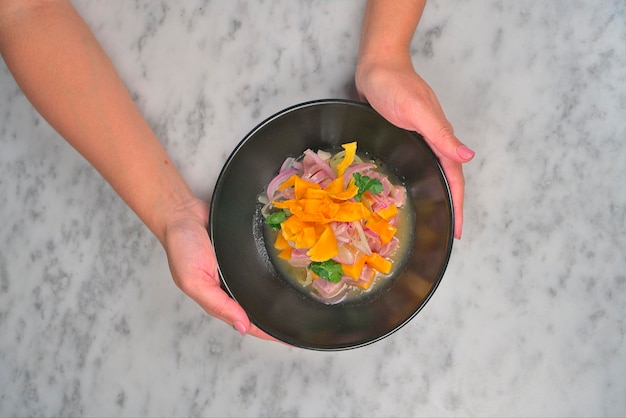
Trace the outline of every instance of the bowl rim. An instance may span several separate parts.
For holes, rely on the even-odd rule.
[[[243,308],[251,323],[278,340],[292,346],[317,351],[342,351],[364,347],[384,339],[402,328],[420,313],[428,303],[439,286],[447,269],[451,257],[454,240],[455,213],[449,183],[438,158],[434,153],[430,145],[426,144],[426,148],[433,161],[444,186],[447,200],[449,204],[449,217],[450,226],[444,255],[437,276],[428,292],[420,304],[401,322],[391,329],[378,336],[359,342],[326,347],[305,344],[294,341],[286,341],[268,331],[264,325],[253,315],[246,310],[233,293],[228,284],[218,260],[217,260],[217,268],[222,289],[236,302]],[[275,120],[291,112],[313,106],[324,105],[343,105],[360,107],[378,113],[372,106],[367,103],[349,99],[330,98],[305,101],[292,105],[275,112],[261,121],[244,136],[233,149],[225,161],[216,180],[209,207],[209,221],[207,229],[213,246],[215,229],[213,215],[215,208],[216,198],[221,188],[222,181],[225,174],[241,149],[245,146],[256,133]],[[416,135],[423,140],[423,136],[414,131],[403,129],[406,131]]]

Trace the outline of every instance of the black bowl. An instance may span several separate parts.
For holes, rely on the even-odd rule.
[[[340,350],[364,346],[388,336],[412,319],[426,304],[441,281],[452,250],[454,217],[448,185],[436,157],[419,134],[395,127],[366,104],[342,100],[322,100],[304,103],[286,109],[272,116],[253,129],[239,144],[228,159],[219,176],[212,199],[209,232],[215,248],[221,279],[226,290],[242,306],[256,326],[278,339],[295,346],[319,350]],[[296,288],[274,267],[265,247],[257,198],[277,172],[286,156],[298,157],[308,148],[315,150],[338,148],[344,142],[358,141],[358,149],[380,159],[406,185],[409,205],[415,213],[415,227],[410,255],[386,285],[357,300],[330,305],[319,302]]]

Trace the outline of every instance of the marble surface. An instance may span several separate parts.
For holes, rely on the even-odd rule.
[[[428,4],[411,48],[416,67],[437,93],[459,136],[478,152],[474,161],[466,166],[467,181],[464,238],[456,243],[445,278],[429,304],[413,321],[387,339],[361,349],[332,353],[303,350],[241,336],[223,323],[209,317],[173,285],[162,247],[96,172],[34,112],[1,62],[0,72],[0,416],[626,416],[626,157],[626,26],[624,1],[455,1],[433,0]],[[209,200],[219,170],[231,150],[252,127],[281,108],[310,99],[354,97],[353,76],[364,1],[114,1],[74,2],[111,57],[137,103],[196,193]]]

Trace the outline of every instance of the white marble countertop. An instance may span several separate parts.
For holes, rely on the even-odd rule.
[[[33,111],[2,62],[0,68],[0,416],[626,416],[626,155],[626,26],[624,1],[549,1],[432,1],[428,4],[411,48],[416,67],[437,93],[459,137],[477,151],[476,159],[465,167],[467,180],[464,238],[456,243],[445,278],[426,308],[406,326],[383,341],[355,350],[328,353],[298,349],[244,337],[206,314],[173,284],[163,251],[156,240],[97,173]],[[193,188],[208,200],[223,162],[243,136],[266,117],[287,106],[311,99],[354,97],[353,74],[364,1],[115,1],[74,2],[112,59],[146,117]]]

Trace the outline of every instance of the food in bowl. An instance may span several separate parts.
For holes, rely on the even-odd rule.
[[[411,210],[407,210],[407,195],[405,187],[389,171],[385,171],[382,163],[367,155],[357,153],[357,142],[343,143],[339,152],[307,149],[299,158],[287,157],[276,176],[271,180],[258,200],[264,205],[261,211],[266,223],[264,235],[269,254],[286,277],[313,297],[327,304],[333,304],[357,298],[391,277],[395,268],[401,264],[408,249],[412,231]]]
[[[275,338],[295,346],[317,350],[345,350],[364,346],[386,338],[410,322],[429,303],[443,277],[452,250],[454,221],[452,204],[447,183],[435,155],[419,134],[393,126],[367,104],[335,99],[328,99],[297,104],[273,114],[253,128],[232,151],[220,173],[212,197],[209,230],[218,263],[218,270],[225,290],[247,313],[252,323]],[[273,249],[273,241],[265,239],[265,226],[258,197],[273,179],[287,156],[299,157],[306,149],[336,152],[342,149],[341,144],[357,139],[359,155],[372,156],[382,163],[379,167],[391,173],[406,189],[407,199],[403,212],[409,212],[410,220],[406,253],[399,247],[394,257],[405,257],[400,261],[395,261],[391,277],[373,284],[376,288],[353,300],[344,299],[341,303],[321,303],[312,297],[299,285],[294,285],[269,252]],[[397,238],[406,230],[398,225]]]

